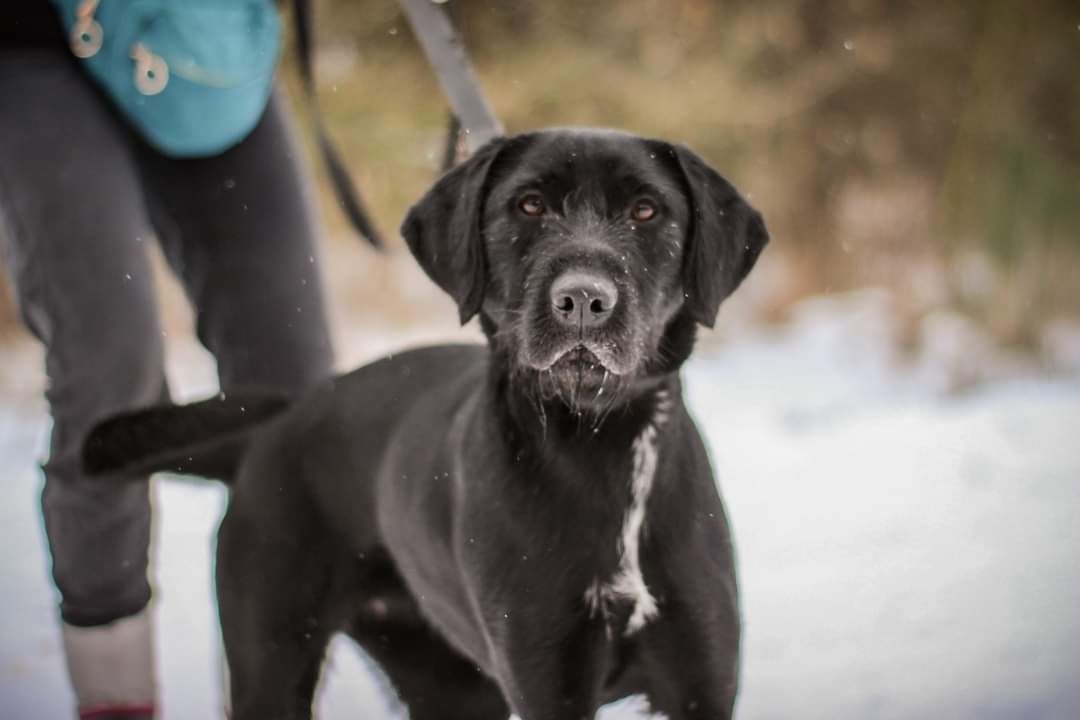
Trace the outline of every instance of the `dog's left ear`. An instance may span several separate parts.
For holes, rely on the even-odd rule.
[[[486,282],[486,265],[481,228],[486,179],[492,163],[505,143],[505,138],[496,138],[482,147],[467,160],[443,175],[435,184],[408,212],[401,228],[401,233],[411,251],[429,277],[455,300],[458,306],[462,325],[479,311],[483,301]]]
[[[682,146],[670,146],[682,171],[690,196],[693,226],[689,229],[682,270],[686,309],[695,321],[707,327],[713,327],[721,302],[735,290],[750,271],[769,239],[762,215],[747,203],[733,186],[689,149]]]

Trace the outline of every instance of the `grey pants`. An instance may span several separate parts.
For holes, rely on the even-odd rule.
[[[113,483],[85,478],[80,469],[81,439],[94,422],[114,412],[156,403],[167,397],[161,333],[146,245],[156,238],[196,309],[198,336],[216,358],[221,386],[226,392],[244,386],[292,390],[312,383],[331,372],[331,352],[315,257],[310,191],[280,101],[274,99],[256,129],[241,144],[214,158],[177,160],[161,156],[137,140],[64,50],[0,51],[0,254],[14,287],[21,318],[46,349],[47,398],[54,421],[42,503],[63,620],[75,626],[101,625],[140,611],[150,598],[147,570],[150,517],[147,483]]]

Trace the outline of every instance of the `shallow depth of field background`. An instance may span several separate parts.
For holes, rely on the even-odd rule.
[[[555,125],[602,125],[687,143],[711,161],[764,212],[774,239],[763,264],[730,315],[766,322],[782,321],[798,298],[873,285],[887,290],[897,319],[895,342],[915,352],[948,310],[950,325],[999,347],[1029,350],[1050,365],[1067,361],[1080,310],[1080,12],[1072,1],[921,3],[880,0],[717,2],[713,0],[639,0],[616,2],[452,0],[453,9],[486,91],[510,132]],[[382,229],[395,243],[385,258],[360,248],[346,229],[319,174],[328,233],[325,252],[336,303],[369,318],[402,324],[427,315],[428,306],[401,298],[417,290],[402,262],[396,230],[405,211],[437,174],[447,106],[393,0],[321,0],[318,5],[320,104]],[[19,334],[5,303],[5,341]],[[297,88],[289,61],[285,78]]]
[[[775,240],[748,303],[759,320],[781,320],[793,300],[812,294],[872,285],[889,288],[901,322],[899,341],[917,347],[920,321],[946,307],[985,329],[996,344],[1045,350],[1047,328],[1058,320],[1076,319],[1080,306],[1080,13],[1073,2],[906,3],[881,1],[720,3],[709,0],[619,2],[455,2],[459,22],[496,110],[511,131],[554,125],[608,125],[688,143],[715,164],[764,211]],[[386,230],[393,232],[406,207],[430,181],[442,138],[444,103],[395,5],[390,2],[329,3],[338,21],[323,25],[323,104]]]
[[[555,125],[612,126],[688,144],[719,168],[764,214],[773,239],[750,278],[728,303],[687,368],[687,398],[711,450],[736,533],[747,626],[741,718],[1076,718],[1080,712],[1080,427],[1080,6],[1073,0],[971,2],[626,0],[615,2],[451,0],[451,6],[493,107],[511,132]],[[350,233],[335,205],[318,162],[312,162],[325,229],[322,255],[341,369],[423,340],[478,338],[475,326],[458,330],[453,307],[416,268],[395,231],[405,211],[437,175],[445,137],[446,103],[393,0],[319,0],[319,105],[391,247],[379,255]],[[47,435],[40,352],[17,323],[7,293],[0,293],[0,455],[8,486],[0,512],[0,699],[27,718],[53,717],[67,707],[43,543],[36,512],[40,460]],[[218,707],[209,543],[225,497],[218,489],[166,480],[157,482],[159,660],[166,720],[211,716]],[[192,340],[190,310],[160,262],[171,383],[181,399],[213,393],[213,363]],[[381,717],[391,712],[357,654],[341,642],[327,673],[323,718]],[[290,44],[282,74],[306,133],[311,119],[296,80]],[[623,707],[609,717],[634,717],[634,707]]]
[[[1051,365],[1074,351],[1065,326],[1080,316],[1080,10],[1071,2],[906,3],[883,0],[727,3],[704,0],[605,2],[488,2],[456,0],[452,4],[492,103],[510,131],[553,125],[604,125],[685,142],[707,157],[763,210],[775,239],[758,276],[740,301],[743,315],[765,322],[782,321],[793,302],[805,296],[872,285],[887,289],[897,320],[895,341],[912,352],[945,340],[934,336],[946,310],[949,325],[995,346],[1029,350]],[[384,228],[392,234],[407,206],[430,181],[441,149],[445,104],[393,2],[325,2],[320,69],[323,105]],[[395,295],[395,278],[366,256],[350,268],[349,296],[369,307]],[[330,212],[331,228],[341,228],[339,217]]]

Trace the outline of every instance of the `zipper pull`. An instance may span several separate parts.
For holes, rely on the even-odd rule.
[[[143,43],[137,43],[132,46],[130,57],[135,60],[134,77],[134,83],[138,91],[144,95],[152,96],[164,91],[169,79],[169,67],[162,57],[153,53]]]
[[[80,58],[85,59],[92,57],[100,50],[103,40],[103,30],[100,24],[95,20],[94,15],[101,0],[82,0],[76,9],[76,20],[72,27],[69,39],[70,46],[74,55]]]

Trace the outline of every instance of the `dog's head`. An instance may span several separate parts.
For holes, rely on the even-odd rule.
[[[769,237],[761,217],[725,179],[687,148],[612,131],[550,130],[495,140],[441,178],[409,212],[402,228],[403,237],[427,274],[458,303],[462,323],[478,313],[495,350],[510,362],[510,372],[528,379],[544,397],[558,395],[579,411],[626,391],[640,379],[677,370],[692,348],[695,323],[712,327],[721,301],[734,291],[753,266]]]

